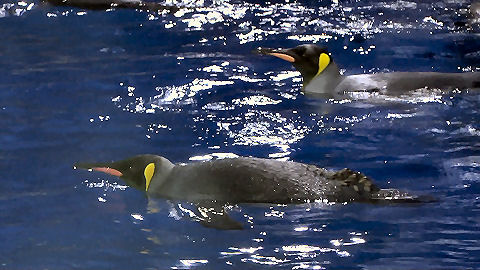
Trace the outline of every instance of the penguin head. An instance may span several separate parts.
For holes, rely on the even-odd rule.
[[[302,74],[304,86],[306,85],[314,78],[319,75],[333,62],[326,48],[318,46],[314,44],[304,44],[293,48],[285,49],[257,48],[257,54],[270,55],[280,58],[289,62]]]
[[[156,155],[145,154],[143,155],[139,155],[123,160],[107,163],[109,162],[89,163],[81,163],[75,164],[75,168],[80,168],[103,172],[115,176],[119,177],[127,183],[128,185],[143,191],[148,192],[152,179],[156,176],[161,176],[169,173],[170,168],[174,166],[166,158]]]

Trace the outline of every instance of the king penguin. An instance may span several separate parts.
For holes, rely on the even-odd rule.
[[[480,1],[476,1],[472,3],[471,4],[469,11],[470,23],[471,25],[476,24],[480,24]]]
[[[425,88],[447,90],[480,88],[480,72],[456,73],[422,72],[399,72],[368,74],[364,74],[345,76],[341,74],[337,65],[333,60],[326,48],[318,46],[314,44],[307,44],[287,49],[258,48],[255,52],[261,54],[275,56],[291,63],[301,74],[303,78],[303,91],[308,94],[318,94],[328,96],[339,96],[354,92],[378,92],[382,94],[393,95],[399,95],[414,90]]]
[[[157,155],[139,155],[123,160],[114,162],[78,163],[74,167],[103,172],[123,179],[128,185],[136,188],[146,193],[147,197],[158,197],[173,200],[184,200],[195,203],[198,208],[215,209],[210,215],[201,214],[209,217],[201,221],[202,225],[223,229],[238,229],[242,227],[239,223],[230,219],[225,211],[225,205],[244,203],[296,204],[314,201],[347,203],[355,201],[373,203],[414,203],[431,201],[427,197],[410,195],[409,193],[395,189],[380,189],[364,174],[347,169],[336,171],[331,171],[312,165],[288,161],[282,161],[249,157],[230,158],[211,161],[175,165],[165,158]]]

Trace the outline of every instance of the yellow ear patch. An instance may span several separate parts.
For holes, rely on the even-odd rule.
[[[145,167],[144,174],[146,182],[146,187],[145,191],[148,191],[149,186],[151,181],[154,174],[155,169],[155,165],[154,163],[150,163]]]
[[[317,76],[324,71],[325,68],[329,65],[330,61],[330,57],[325,53],[321,53],[319,57],[319,65],[317,74],[314,76]]]

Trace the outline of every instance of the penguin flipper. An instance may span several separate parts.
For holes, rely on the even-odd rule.
[[[374,203],[394,204],[397,203],[428,203],[437,201],[435,198],[427,195],[413,195],[407,192],[396,189],[381,189],[368,177],[362,173],[345,168],[333,174],[329,179],[333,181],[339,181],[340,185],[340,192],[336,194],[335,198],[333,200],[344,202],[351,201],[360,201]]]
[[[346,168],[336,172],[330,176],[330,180],[334,182],[338,183],[339,188],[339,192],[334,195],[333,201],[343,202],[354,201],[370,201],[371,195],[377,193],[381,189],[376,185],[375,185],[371,179],[362,173]]]
[[[197,210],[198,214],[195,219],[202,225],[209,228],[213,228],[223,230],[241,230],[244,228],[241,223],[231,218],[228,214],[226,209],[226,205],[214,202],[209,201],[207,202],[199,202],[195,203]]]

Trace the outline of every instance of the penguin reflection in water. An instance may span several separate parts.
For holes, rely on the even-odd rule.
[[[163,4],[159,2],[152,2],[140,0],[41,0],[44,2],[57,6],[62,6],[75,7],[87,9],[99,10],[103,10],[113,8],[137,9],[142,10],[153,11],[151,12],[161,11],[165,10],[173,12],[177,11],[179,8],[175,6],[171,6]]]
[[[241,203],[297,204],[315,201],[344,203],[348,202],[385,203],[416,203],[432,201],[428,197],[411,195],[405,192],[394,189],[381,189],[374,184],[371,179],[361,173],[346,169],[338,171],[331,171],[312,165],[288,161],[282,161],[248,157],[230,158],[211,161],[175,165],[165,158],[157,155],[139,155],[123,160],[114,162],[82,163],[76,164],[75,167],[102,172],[119,177],[129,185],[143,191],[150,198],[158,197],[173,200],[185,200],[193,203],[197,208],[199,222],[204,226],[222,229],[241,229],[243,225],[229,217],[225,209],[229,206]]]
[[[329,97],[333,97],[351,94],[358,92],[369,92],[390,95],[397,95],[404,94],[410,91],[424,88],[445,90],[464,89],[469,89],[480,88],[480,72],[452,73],[428,72],[399,72],[368,74],[364,74],[345,76],[341,74],[338,67],[326,49],[313,44],[307,44],[288,49],[258,48],[255,52],[259,54],[275,56],[291,63],[301,74],[303,78],[303,91],[307,94],[315,94]]]

